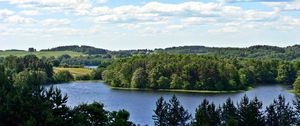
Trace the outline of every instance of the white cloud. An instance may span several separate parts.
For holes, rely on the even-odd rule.
[[[39,11],[33,10],[25,10],[18,12],[22,15],[29,16],[35,16],[40,14]]]
[[[208,32],[217,33],[227,33],[236,32],[239,30],[235,27],[225,27],[217,29],[212,29],[208,30]]]
[[[140,25],[134,24],[120,24],[119,27],[130,30],[136,29],[140,27]]]
[[[183,23],[186,25],[203,25],[215,23],[217,20],[214,18],[210,18],[196,17],[188,17],[190,18],[183,19]]]
[[[167,26],[167,29],[170,30],[181,30],[185,28],[187,26],[183,25],[171,25]]]
[[[15,12],[7,9],[3,9],[1,10],[0,11],[0,19],[3,19],[8,17],[9,16],[13,15]]]
[[[107,0],[96,0],[96,2],[101,4],[106,3],[109,1]]]
[[[288,2],[264,2],[261,4],[272,7],[277,8],[283,11],[300,11],[300,1],[298,0],[294,0],[296,1]]]
[[[64,25],[68,25],[72,22],[68,19],[44,19],[46,20],[42,20],[40,23],[45,26],[55,26]]]
[[[36,20],[31,18],[27,18],[17,15],[13,15],[15,16],[10,16],[5,19],[6,22],[10,24],[34,24],[32,23],[36,22]]]
[[[49,12],[62,12],[69,13],[71,12],[80,15],[87,14],[82,12],[85,12],[92,7],[92,4],[90,0],[11,0],[10,3],[13,4],[14,4],[21,8],[31,9],[44,10],[48,11]]]

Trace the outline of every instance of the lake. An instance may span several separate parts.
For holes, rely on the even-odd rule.
[[[196,108],[201,102],[205,98],[217,104],[223,103],[228,97],[232,98],[234,102],[238,102],[245,94],[250,98],[257,96],[259,100],[263,101],[264,105],[265,106],[273,102],[273,98],[274,100],[280,94],[285,96],[286,100],[290,102],[295,98],[294,94],[287,92],[288,87],[279,85],[267,85],[255,87],[254,89],[248,91],[236,93],[220,94],[187,93],[166,92],[150,91],[139,91],[117,90],[113,90],[107,85],[101,82],[72,82],[70,83],[58,84],[54,86],[61,89],[62,93],[67,94],[69,98],[67,104],[72,107],[81,103],[90,103],[96,101],[104,103],[105,109],[110,110],[115,110],[124,109],[130,112],[130,120],[136,123],[143,125],[147,124],[149,125],[153,125],[152,114],[153,116],[153,110],[155,107],[155,103],[157,99],[161,96],[168,100],[174,93],[177,96],[184,108],[188,109],[193,115]]]
[[[99,67],[97,66],[84,66],[84,68],[98,69],[97,68]]]

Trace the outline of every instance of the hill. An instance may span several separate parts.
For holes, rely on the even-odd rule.
[[[6,57],[10,55],[19,56],[23,56],[31,54],[33,54],[39,57],[50,57],[55,56],[53,57],[58,57],[62,55],[67,54],[71,56],[72,57],[82,56],[86,54],[84,54],[79,52],[67,51],[50,51],[40,52],[36,52],[20,51],[0,51],[0,57]]]
[[[186,46],[174,47],[162,49],[155,49],[156,54],[157,53],[161,53],[180,54],[190,54],[207,55],[211,55],[223,57],[229,57],[250,58],[255,58],[262,59],[269,58],[273,59],[292,60],[300,60],[300,45],[297,45],[285,47],[281,47],[264,45],[256,45],[246,48],[241,48],[221,47],[215,47],[195,46]]]
[[[75,45],[71,45],[69,46],[61,46],[49,49],[45,49],[41,50],[41,52],[50,51],[69,51],[78,52],[90,55],[103,54],[107,54],[108,52],[108,50],[97,48],[90,46],[83,45],[81,46]]]

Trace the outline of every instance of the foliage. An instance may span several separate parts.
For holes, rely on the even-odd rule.
[[[62,95],[60,90],[51,86],[49,89],[46,89],[41,86],[46,80],[47,77],[45,72],[39,71],[29,70],[22,71],[17,74],[17,77],[10,81],[9,77],[6,73],[6,68],[2,65],[0,65],[0,126],[21,126],[26,125],[45,126],[50,125],[67,126],[93,126],[97,125],[106,126],[130,126],[135,125],[129,121],[129,114],[127,111],[123,110],[111,112],[104,110],[104,105],[100,103],[95,102],[91,104],[82,104],[73,108],[71,108],[66,105],[68,97]],[[15,82],[15,84],[11,83]]]
[[[275,60],[238,59],[234,58],[229,59],[225,58],[220,58],[212,56],[185,55],[161,54],[153,54],[151,55],[141,55],[115,61],[107,69],[103,74],[104,80],[113,86],[120,87],[129,88],[131,87],[159,89],[181,89],[204,90],[238,90],[243,89],[254,84],[266,83],[264,84],[282,83],[291,84],[294,82],[299,67],[295,67],[298,62],[291,62]]]
[[[73,81],[74,79],[73,75],[68,71],[67,70],[64,70],[60,71],[54,74],[53,79],[54,82],[57,83],[61,83]]]
[[[55,48],[42,50],[40,51],[70,51],[79,52],[91,55],[98,54],[105,54],[109,51],[106,50],[93,47],[89,46],[84,46],[86,45],[80,46],[74,45],[72,46],[60,46]]]
[[[168,103],[164,101],[164,100],[162,97],[158,99],[158,100],[156,103],[156,108],[154,111],[153,119],[156,126],[185,126],[190,119],[191,119],[191,115],[189,114],[187,110],[184,109],[175,95],[173,95],[171,99],[170,99]]]
[[[300,56],[300,45],[297,45],[285,47],[281,47],[262,45],[257,45],[246,48],[229,48],[223,47],[223,48],[199,46],[186,46],[174,47],[163,49],[157,49],[153,51],[157,53],[164,52],[162,53],[181,54],[194,54],[203,55],[218,56],[226,58],[230,58],[234,57],[245,58],[266,59],[287,60],[299,60]]]
[[[298,93],[296,94],[300,93],[300,76],[299,74],[297,78],[294,83],[294,85],[293,83],[295,93]]]

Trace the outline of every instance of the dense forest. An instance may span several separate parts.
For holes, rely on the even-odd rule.
[[[285,47],[280,47],[264,45],[257,45],[246,48],[241,48],[221,47],[217,48],[217,47],[194,46],[190,46],[174,47],[163,49],[156,49],[155,52],[161,52],[175,54],[193,54],[208,55],[224,57],[228,58],[229,57],[250,58],[263,59],[267,58],[270,59],[291,60],[299,60],[300,58],[300,45],[297,45]]]
[[[193,46],[184,46],[161,49],[147,50],[149,49],[128,50],[110,51],[108,50],[97,48],[89,46],[62,46],[50,49],[44,49],[40,51],[71,51],[80,52],[91,55],[104,55],[104,57],[114,57],[121,58],[128,57],[139,54],[165,53],[178,54],[191,54],[206,55],[224,57],[228,58],[232,57],[247,58],[266,59],[265,58],[271,59],[286,60],[299,60],[300,58],[300,45],[289,46],[287,47],[282,47],[263,45],[254,45],[256,46],[252,46],[245,48],[220,47]]]
[[[81,45],[83,46],[72,45],[70,46],[61,46],[49,49],[44,49],[40,51],[68,51],[81,52],[85,54],[93,55],[98,54],[107,54],[108,50],[97,48],[91,46]]]
[[[103,72],[103,77],[106,82],[115,87],[134,88],[168,89],[181,89],[204,90],[234,90],[243,89],[254,84],[272,84],[276,83],[289,84],[293,84],[297,76],[297,74],[300,68],[300,62],[296,61],[290,62],[292,61],[274,60],[268,59],[264,60],[254,59],[226,58],[221,58],[213,56],[206,56],[177,54],[153,54],[149,55],[143,55],[135,56],[125,59],[116,60],[109,66],[107,70]]]
[[[280,96],[276,99],[269,105],[263,108],[263,103],[255,97],[251,100],[246,96],[242,97],[240,101],[236,105],[229,97],[225,103],[219,105],[219,106],[211,102],[206,99],[204,99],[196,109],[195,113],[193,117],[191,115],[180,103],[176,96],[173,96],[169,101],[165,101],[163,97],[159,98],[156,103],[156,107],[154,111],[153,119],[156,126],[300,126],[300,99],[294,100],[292,104],[286,102],[284,97]]]

